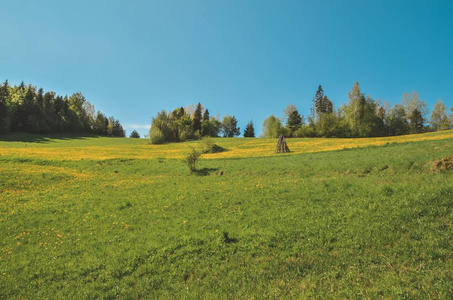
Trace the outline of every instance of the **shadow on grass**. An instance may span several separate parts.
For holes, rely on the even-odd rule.
[[[80,140],[88,138],[94,138],[99,136],[94,135],[84,134],[73,134],[69,133],[65,134],[35,134],[19,132],[13,132],[15,133],[1,134],[0,137],[0,141],[7,142],[17,142],[40,143],[50,143],[54,140],[72,140],[76,139]]]
[[[209,175],[213,172],[217,171],[219,169],[217,168],[204,168],[197,170],[192,173],[198,176],[205,176]]]

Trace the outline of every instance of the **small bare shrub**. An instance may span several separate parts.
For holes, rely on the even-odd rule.
[[[197,172],[196,166],[197,162],[200,157],[202,153],[194,148],[192,148],[192,150],[183,160],[184,163],[188,166],[191,173],[194,173],[196,170]]]

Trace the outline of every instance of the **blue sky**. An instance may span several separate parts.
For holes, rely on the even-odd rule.
[[[337,107],[348,100],[347,95],[355,81],[359,81],[362,91],[375,99],[388,100],[391,104],[399,102],[405,92],[417,91],[431,108],[440,97],[449,108],[453,103],[453,1],[389,1],[385,0],[369,1],[282,1],[215,0],[209,1],[111,1],[17,1],[2,2],[0,13],[0,81],[8,79],[11,84],[19,84],[22,80],[65,96],[80,91],[99,110],[120,120],[128,134],[136,127],[143,136],[156,112],[201,102],[214,115],[235,115],[242,130],[250,119],[260,134],[262,121],[271,114],[281,117],[286,106],[293,102],[302,114],[308,114],[312,99],[319,83]]]

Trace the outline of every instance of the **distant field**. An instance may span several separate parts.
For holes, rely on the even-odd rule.
[[[197,174],[190,175],[181,158],[200,142],[159,145],[148,145],[146,140],[118,138],[18,135],[0,136],[0,299],[91,298],[245,299],[250,298],[393,298],[453,299],[453,170],[435,170],[435,161],[453,155],[453,131],[387,138],[353,139],[287,139],[291,154],[275,155],[276,139],[213,139],[227,151],[202,156]]]
[[[161,145],[149,145],[147,139],[123,139],[100,137],[77,137],[57,136],[45,137],[30,135],[20,135],[18,136],[6,136],[3,140],[9,142],[1,143],[0,154],[6,156],[11,155],[23,157],[42,158],[53,160],[75,160],[90,159],[99,160],[116,158],[139,159],[166,158],[183,158],[192,147],[196,147],[201,143],[197,141],[182,143],[172,143]],[[447,139],[453,139],[453,130],[432,133],[402,136],[377,138],[296,138],[287,140],[293,155],[307,153],[341,150],[369,146],[380,146],[393,143],[428,141]],[[229,151],[205,155],[203,159],[234,158],[267,157],[275,155],[276,140],[272,139],[250,138],[218,138],[213,141]]]

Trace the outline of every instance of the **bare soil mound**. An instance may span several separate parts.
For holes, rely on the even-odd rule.
[[[431,171],[433,173],[448,170],[453,170],[453,155],[451,155],[436,161],[432,162]]]

